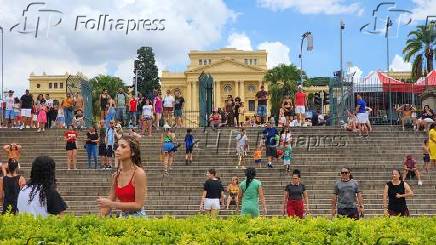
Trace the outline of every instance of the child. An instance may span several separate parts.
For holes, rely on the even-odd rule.
[[[260,145],[259,144],[254,152],[254,160],[257,165],[257,168],[261,168],[261,166],[262,158],[261,160],[262,154],[262,146]]]
[[[245,165],[245,158],[246,154],[247,144],[248,139],[244,128],[241,128],[240,132],[236,137],[236,147],[238,158],[238,166],[235,168],[239,168],[239,166],[241,166],[242,161],[244,164],[242,165],[242,169],[246,169],[245,168],[243,165]]]
[[[73,122],[74,128],[79,129],[81,129],[85,127],[84,123],[83,112],[81,109],[78,109],[76,112],[75,117],[74,115]]]
[[[48,109],[46,105],[45,104],[45,100],[44,100],[38,105],[37,110],[37,119],[39,128],[38,128],[37,132],[45,131],[45,125],[47,122],[47,113]]]
[[[64,128],[65,122],[64,110],[61,102],[58,107],[58,111],[56,121],[56,127],[59,128]]]
[[[106,147],[106,164],[105,169],[111,169],[112,167],[112,160],[114,156],[114,152],[115,136],[115,123],[114,121],[110,121],[109,126],[106,131],[106,141],[105,139]]]
[[[290,169],[290,164],[292,160],[292,147],[290,143],[286,141],[284,143],[283,164],[287,172],[290,172],[291,168]]]
[[[286,123],[285,111],[284,108],[280,108],[279,112],[279,116],[278,127],[283,127],[287,126]]]
[[[188,128],[184,139],[186,152],[185,159],[185,165],[189,165],[189,163],[192,163],[192,154],[194,143],[194,138],[192,134],[192,129],[190,128]]]
[[[424,167],[427,174],[429,172],[430,158],[429,152],[428,139],[425,139],[424,142],[422,149],[423,147],[423,155]]]
[[[405,160],[403,164],[404,166],[403,177],[403,181],[405,180],[407,175],[409,172],[414,173],[418,179],[418,185],[420,186],[424,183],[422,183],[419,171],[416,165],[416,161],[411,155],[407,155]]]
[[[226,209],[229,209],[230,204],[234,203],[236,206],[237,211],[239,208],[239,186],[238,177],[234,176],[234,178],[233,176],[231,182],[227,187],[227,191],[229,194],[228,198],[227,196]]]
[[[20,100],[16,97],[14,100],[14,104],[13,109],[14,107],[15,121],[14,120],[15,125],[13,125],[17,128],[20,128],[21,126],[21,119],[20,110],[21,106],[20,104]]]

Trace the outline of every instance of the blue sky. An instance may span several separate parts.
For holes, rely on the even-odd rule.
[[[373,70],[386,70],[386,40],[383,35],[373,35],[360,32],[360,27],[369,22],[373,22],[372,11],[381,1],[341,1],[343,5],[358,3],[362,13],[354,12],[350,13],[328,14],[322,12],[316,13],[304,13],[293,7],[274,11],[260,6],[259,2],[235,0],[226,2],[231,9],[239,13],[236,21],[227,26],[224,36],[230,35],[232,32],[243,33],[250,39],[253,47],[260,43],[267,41],[279,41],[290,48],[290,61],[294,64],[299,65],[298,58],[301,36],[305,31],[312,31],[314,38],[314,50],[310,52],[303,51],[303,67],[310,76],[331,76],[332,72],[339,69],[339,25],[341,18],[344,22],[346,27],[343,33],[343,51],[344,69],[348,61],[362,69],[364,75]],[[398,32],[398,37],[392,36],[390,40],[390,61],[391,65],[396,54],[402,56],[402,50],[407,39],[407,34],[418,24],[422,24],[426,21],[417,19],[409,25],[401,27]],[[397,1],[396,8],[412,10],[418,7],[413,1]],[[211,47],[218,48],[226,45],[227,40],[222,40]],[[392,18],[398,17],[391,14]]]
[[[362,25],[373,21],[372,11],[380,1],[336,0],[141,0],[110,0],[102,1],[80,0],[46,0],[44,4],[32,7],[26,14],[29,21],[26,26],[33,30],[36,17],[42,18],[37,39],[32,33],[26,35],[17,31],[24,26],[23,10],[27,7],[30,1],[26,0],[0,0],[0,24],[5,30],[4,70],[5,90],[12,89],[21,94],[29,85],[28,78],[31,73],[38,75],[45,73],[51,75],[83,73],[88,79],[100,74],[117,75],[130,85],[133,77],[133,62],[136,56],[136,50],[142,46],[152,46],[155,53],[159,70],[184,71],[188,63],[188,51],[193,50],[213,50],[225,47],[231,47],[248,50],[257,49],[267,49],[269,68],[282,63],[299,64],[298,57],[301,34],[310,30],[314,37],[314,50],[310,52],[304,51],[304,61],[303,68],[311,76],[331,76],[334,71],[339,69],[339,23],[341,19],[345,22],[344,41],[344,69],[352,61],[353,70],[364,76],[372,70],[386,70],[385,40],[382,35],[372,35],[359,32]],[[410,64],[405,63],[402,58],[402,51],[407,35],[416,25],[424,23],[426,16],[436,13],[436,0],[396,0],[394,8],[413,11],[409,16],[414,19],[410,25],[401,27],[390,39],[390,62],[394,70],[410,70]],[[82,23],[78,29],[74,29],[77,16],[87,16],[83,19],[97,18],[103,14],[115,19],[132,19],[161,18],[165,19],[165,31],[148,31],[143,29],[131,32],[127,35],[123,30],[105,31],[88,28]],[[54,14],[49,18],[38,10],[43,9],[59,10],[62,14]],[[387,8],[380,10],[379,25],[383,25],[383,19],[388,13]],[[63,19],[59,25],[54,26],[52,21],[59,18]],[[10,32],[10,28],[20,22],[18,27]],[[390,12],[396,25],[397,17]]]

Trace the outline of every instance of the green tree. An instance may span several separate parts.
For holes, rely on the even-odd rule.
[[[297,84],[300,79],[300,70],[294,65],[286,65],[282,64],[267,71],[263,79],[268,83],[268,89],[270,94],[271,104],[271,111],[272,115],[277,116],[284,96],[289,94],[292,98],[296,92],[297,88]],[[303,77],[305,74],[303,71]]]
[[[142,47],[137,50],[137,57],[135,61],[134,74],[136,74],[136,70],[138,70],[137,75],[138,88],[138,92],[146,96],[151,96],[154,89],[160,89],[160,86],[158,74],[158,69],[155,63],[155,59],[153,51],[151,47]]]
[[[430,24],[427,28],[424,26],[417,26],[417,29],[412,31],[408,34],[408,38],[409,38],[406,42],[406,46],[403,50],[404,60],[408,62],[413,59],[412,70],[412,78],[415,80],[425,75],[433,70],[434,55],[436,51],[436,33],[434,30],[434,24]],[[426,64],[425,70],[423,67],[424,58],[425,58]]]
[[[107,89],[108,90],[108,94],[113,98],[114,98],[119,88],[124,88],[127,93],[127,88],[124,83],[119,77],[115,77],[106,75],[102,75],[100,74],[89,81],[91,84],[93,89],[92,93],[93,109],[93,114],[96,115],[100,115],[100,103],[99,99],[103,89]]]

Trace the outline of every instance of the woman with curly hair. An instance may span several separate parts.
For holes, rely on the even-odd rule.
[[[119,162],[119,169],[112,177],[112,186],[108,198],[98,198],[97,201],[103,216],[107,215],[114,209],[121,210],[121,216],[145,216],[144,205],[147,194],[147,185],[146,174],[141,165],[141,159],[139,142],[135,137],[124,134],[118,142],[119,144],[115,154]]]
[[[242,201],[241,208],[241,215],[250,215],[253,217],[258,217],[260,213],[259,208],[259,198],[262,204],[264,215],[266,215],[267,211],[265,200],[264,193],[261,181],[255,179],[256,171],[254,167],[250,167],[245,170],[246,179],[240,183],[239,187],[240,187],[239,197]]]
[[[20,192],[18,196],[17,207],[19,213],[28,213],[33,215],[46,217],[50,214],[58,215],[63,213],[68,207],[56,189],[55,166],[55,162],[51,157],[45,156],[36,157],[32,163],[30,178],[27,184]]]

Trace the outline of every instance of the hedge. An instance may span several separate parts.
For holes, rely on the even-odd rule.
[[[195,216],[184,219],[176,219],[169,217],[159,219],[123,218],[102,218],[95,216],[76,217],[72,216],[41,218],[34,218],[30,216],[17,216],[5,215],[0,217],[0,244],[25,244],[30,237],[30,244],[378,244],[405,244],[436,244],[436,218],[427,217],[411,218],[370,218],[357,221],[346,219],[308,218],[303,220],[282,218],[261,218],[253,219],[238,216],[226,219],[212,219],[206,216]]]

